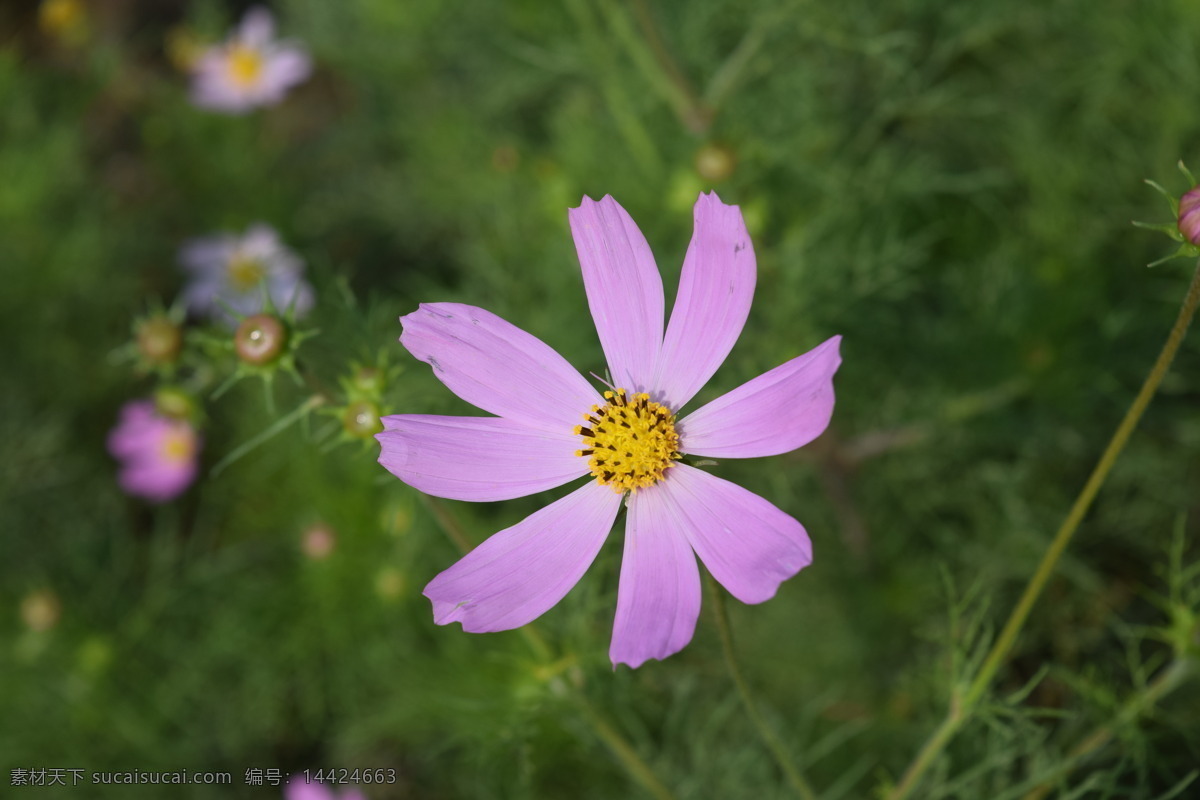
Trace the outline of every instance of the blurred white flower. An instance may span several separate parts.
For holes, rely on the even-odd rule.
[[[210,48],[200,55],[192,67],[193,75],[192,100],[198,107],[234,114],[244,113],[256,107],[277,104],[290,88],[306,79],[312,71],[311,58],[298,43],[274,40],[275,21],[270,12],[261,6],[248,10],[242,21],[225,42]]]
[[[191,277],[183,293],[184,301],[190,312],[233,322],[223,305],[242,315],[254,314],[264,309],[264,284],[272,302],[280,312],[294,306],[297,317],[306,313],[314,304],[313,288],[303,278],[304,262],[282,243],[276,231],[265,223],[255,223],[244,234],[222,233],[187,241],[180,251],[178,260]]]

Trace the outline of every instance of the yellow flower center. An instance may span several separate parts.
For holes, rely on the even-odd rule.
[[[247,291],[254,288],[264,279],[266,271],[260,260],[239,255],[234,255],[228,263],[227,268],[229,279],[234,288],[240,291]]]
[[[227,65],[230,78],[237,85],[244,88],[254,85],[259,81],[263,70],[263,58],[260,51],[238,44],[229,46]]]
[[[648,487],[663,479],[665,471],[680,457],[679,438],[674,425],[675,418],[668,408],[650,400],[648,394],[640,393],[628,398],[626,390],[618,388],[615,392],[604,392],[607,402],[603,407],[593,406],[588,414],[584,415],[587,425],[574,427],[574,434],[582,436],[585,447],[575,452],[577,456],[588,457],[591,473],[601,485],[608,485],[617,493]]]
[[[181,426],[170,431],[163,436],[160,445],[160,453],[165,460],[175,463],[187,462],[194,456],[196,443],[195,436],[189,428]]]

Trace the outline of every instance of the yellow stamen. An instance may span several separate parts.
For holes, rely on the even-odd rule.
[[[254,288],[264,279],[266,271],[261,261],[257,259],[235,254],[229,261],[227,267],[229,279],[234,288],[240,291],[247,291]]]
[[[259,82],[263,69],[263,59],[261,51],[239,44],[229,45],[227,57],[227,66],[230,78],[237,85],[243,88],[249,87]]]
[[[584,415],[587,425],[575,427],[573,432],[582,437],[585,447],[575,452],[577,456],[588,457],[590,470],[600,484],[609,486],[617,493],[648,487],[663,479],[665,473],[681,455],[673,415],[665,406],[650,400],[648,394],[640,393],[629,399],[625,389],[603,393],[607,402],[603,407],[594,406]]]
[[[160,452],[165,460],[178,463],[188,461],[194,456],[196,447],[196,439],[194,433],[187,427],[181,426],[171,430],[164,435],[160,443]]]

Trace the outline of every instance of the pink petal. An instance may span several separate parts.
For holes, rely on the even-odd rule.
[[[309,783],[303,775],[299,773],[288,777],[284,792],[285,800],[335,800],[336,796],[335,791],[321,783],[315,782]]]
[[[417,311],[401,318],[404,329],[400,341],[416,358],[431,364],[437,377],[459,397],[488,412],[537,429],[558,433],[569,432],[583,421],[584,415],[592,405],[604,402],[590,384],[550,347],[535,337],[485,310],[472,306],[454,303],[421,304]]]
[[[681,529],[684,522],[670,498],[670,480],[632,493],[627,503],[628,516],[613,635],[609,653],[612,664],[624,663],[635,669],[648,659],[663,659],[681,650],[692,639],[701,603],[700,579],[694,553]]]
[[[467,632],[488,632],[512,629],[531,622],[561,600],[587,570],[610,531],[620,504],[620,495],[591,480],[581,488],[533,514],[516,525],[496,533],[447,570],[436,576],[423,591],[433,604],[434,622],[443,625],[459,620]]]
[[[661,278],[647,242],[627,212],[609,195],[598,202],[584,197],[579,208],[568,210],[569,221],[581,266],[589,306],[615,385],[636,392],[649,391],[663,336],[664,300]]]
[[[440,497],[472,501],[495,501],[521,497],[561,485],[588,472],[587,459],[573,455],[582,446],[578,438],[566,432],[556,434],[532,429],[520,423],[500,418],[409,415],[383,417],[385,431],[376,436],[382,447],[379,462],[393,474],[420,491]]]
[[[239,26],[236,37],[241,43],[259,50],[273,39],[275,26],[274,17],[268,9],[262,6],[254,6],[246,12]]]
[[[287,89],[310,76],[312,69],[312,62],[307,52],[293,46],[284,46],[274,51],[266,61],[263,82],[266,92],[274,97],[281,97]]]
[[[765,373],[716,399],[679,421],[678,426],[682,451],[689,454],[718,458],[745,458],[775,455],[791,451],[813,440],[823,432],[829,423],[834,405],[833,376],[841,362],[839,351],[841,336],[835,336],[811,351]]]
[[[211,236],[192,239],[185,242],[178,253],[178,260],[185,269],[201,273],[222,269],[236,249],[236,237],[224,233]]]
[[[756,264],[751,242],[738,206],[723,204],[714,192],[699,197],[694,209],[694,233],[684,261],[678,291],[653,384],[659,391],[655,399],[676,410],[685,405],[713,375],[729,353],[741,332],[749,312],[756,282]]]
[[[760,603],[774,596],[780,583],[812,562],[811,542],[800,523],[761,497],[737,485],[684,464],[677,464],[670,469],[664,485],[671,490],[662,494],[667,516],[677,520],[680,529],[710,573],[735,597],[746,603]]]

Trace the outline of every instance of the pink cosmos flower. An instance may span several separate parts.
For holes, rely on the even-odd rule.
[[[298,44],[273,40],[275,24],[272,14],[264,7],[254,7],[247,11],[241,23],[225,42],[210,48],[201,54],[193,66],[192,100],[198,107],[235,114],[244,113],[254,108],[278,103],[290,88],[306,79],[312,71],[311,59]]]
[[[195,479],[198,468],[198,455],[201,444],[199,436],[193,427],[185,421],[165,417],[158,414],[151,400],[130,401],[122,408],[117,426],[110,432],[107,443],[110,454],[122,463],[117,482],[125,493],[159,503],[169,501],[184,491]]]
[[[709,380],[732,348],[748,316],[756,277],[755,257],[740,211],[709,193],[696,202],[694,234],[684,261],[677,299],[664,335],[664,289],[649,247],[630,216],[609,196],[598,202],[588,199],[568,213],[590,308],[615,388],[602,395],[546,343],[481,308],[453,303],[424,304],[403,319],[402,344],[457,395],[496,417],[385,416],[379,461],[392,473],[422,492],[455,500],[493,501],[519,497],[590,475],[587,484],[482,543],[425,587],[438,625],[459,621],[468,632],[505,631],[531,622],[562,599],[589,567],[609,533],[624,497],[628,513],[610,659],[633,667],[677,653],[691,640],[699,612],[702,591],[696,557],[733,596],[749,604],[772,598],[780,584],[811,562],[811,543],[801,524],[760,496],[680,460],[685,455],[723,459],[778,455],[807,444],[828,426],[834,403],[832,378],[841,361],[837,336],[678,419],[677,414]]]
[[[308,783],[302,775],[294,775],[289,778],[285,791],[285,800],[366,800],[366,796],[358,789],[352,788],[339,792],[321,783]]]
[[[245,316],[263,310],[263,283],[273,303],[281,311],[294,305],[298,317],[314,306],[313,288],[303,279],[304,262],[284,245],[274,229],[263,223],[255,223],[243,235],[223,233],[187,241],[179,252],[179,261],[191,277],[183,293],[184,302],[191,312],[232,321],[222,304]]]

